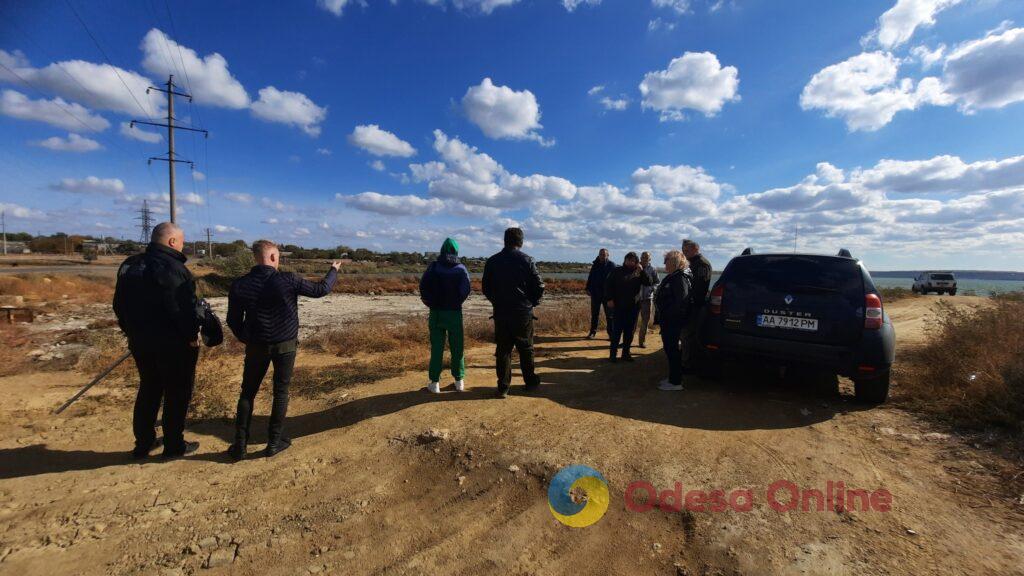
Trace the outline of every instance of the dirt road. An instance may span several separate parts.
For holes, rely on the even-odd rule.
[[[565,336],[539,339],[542,391],[526,397],[516,385],[509,400],[492,399],[493,355],[485,348],[470,351],[467,393],[423,393],[424,375],[412,374],[315,398],[294,398],[288,428],[295,446],[277,457],[228,464],[224,456],[230,426],[222,420],[192,422],[190,434],[203,444],[197,456],[173,462],[129,463],[124,451],[130,447],[129,389],[111,385],[59,418],[46,413],[89,378],[71,371],[0,378],[0,574],[237,574],[241,575],[368,574],[1024,574],[1024,510],[997,480],[1006,463],[891,406],[866,409],[843,398],[816,399],[763,378],[737,389],[693,379],[683,394],[656,391],[665,360],[659,348],[647,348],[635,364],[607,364],[602,343]],[[573,463],[598,469],[609,483],[610,508],[598,523],[580,530],[559,524],[548,510],[547,491],[552,474]],[[774,511],[765,492],[776,479],[825,492],[828,480],[871,491],[885,488],[892,496],[891,511]],[[753,501],[750,511],[632,511],[624,495],[634,481],[646,481],[658,489],[751,490]],[[919,342],[925,310],[936,298],[914,298],[889,305],[901,343]],[[258,442],[267,420],[260,416],[255,426]],[[959,305],[979,304],[981,299],[955,298]],[[259,414],[266,414],[268,399],[261,393]]]

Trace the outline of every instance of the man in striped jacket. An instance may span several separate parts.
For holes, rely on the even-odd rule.
[[[294,367],[297,348],[298,326],[298,296],[320,298],[330,293],[337,279],[340,262],[334,262],[325,277],[319,282],[307,280],[295,274],[279,272],[280,256],[278,246],[267,240],[259,240],[252,246],[256,264],[249,273],[233,282],[229,294],[227,321],[229,327],[236,337],[246,345],[242,387],[237,407],[235,440],[228,452],[237,461],[245,458],[254,399],[270,365],[274,366],[273,385],[273,399],[265,456],[272,456],[288,448],[292,442],[282,434],[288,403],[288,390]]]

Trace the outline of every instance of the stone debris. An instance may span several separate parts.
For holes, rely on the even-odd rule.
[[[417,439],[420,444],[426,444],[435,442],[441,440],[448,440],[450,437],[450,431],[447,429],[443,429],[431,428],[419,435]]]

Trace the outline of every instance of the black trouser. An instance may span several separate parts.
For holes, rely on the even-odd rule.
[[[639,308],[635,307],[627,308],[620,308],[616,306],[612,323],[610,351],[610,356],[615,357],[621,340],[622,344],[623,355],[629,355],[633,337],[639,313]]]
[[[607,303],[601,296],[591,296],[591,322],[590,333],[596,333],[599,323],[600,313],[602,308],[604,309],[606,324],[606,330],[610,339],[614,314],[612,310],[608,308]]]
[[[131,342],[130,348],[138,370],[140,382],[133,413],[133,430],[137,449],[142,452],[148,451],[156,438],[155,423],[162,402],[163,406],[162,425],[164,440],[164,451],[171,454],[183,452],[185,447],[183,435],[187,412],[194,387],[196,363],[198,359],[198,349],[182,342]]]
[[[270,365],[273,364],[273,400],[268,429],[268,444],[275,443],[281,438],[289,400],[289,386],[292,378],[296,356],[297,340],[290,340],[274,344],[249,343],[246,347],[242,386],[237,408],[235,442],[239,444],[248,443],[254,400]]]
[[[684,321],[676,320],[663,321],[663,319],[660,323],[663,348],[667,358],[669,370],[668,381],[672,384],[676,385],[681,384],[682,378],[682,366],[680,344],[680,339],[684,326]]]
[[[495,313],[494,317],[496,348],[496,363],[497,383],[500,391],[506,391],[511,386],[511,356],[513,348],[518,349],[520,365],[526,385],[530,386],[539,385],[539,379],[535,372],[533,345],[534,328],[532,312],[513,312]]]
[[[700,323],[701,308],[693,308],[681,328],[681,364],[684,370],[691,371],[696,371],[699,367],[699,363],[702,357],[702,351],[698,339],[698,331]]]

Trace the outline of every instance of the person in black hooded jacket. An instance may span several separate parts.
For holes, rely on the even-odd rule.
[[[639,265],[639,259],[635,252],[629,252],[624,259],[623,265],[616,268],[607,278],[604,293],[604,297],[614,312],[611,335],[610,350],[610,360],[615,363],[618,359],[619,342],[622,342],[622,358],[626,361],[634,361],[630,349],[640,309],[639,303],[642,287],[652,285],[653,280]]]
[[[430,309],[428,323],[430,334],[431,354],[428,372],[429,377],[428,392],[440,393],[439,379],[442,371],[445,342],[447,340],[451,355],[451,372],[455,380],[454,388],[458,393],[464,390],[465,363],[464,358],[464,340],[462,306],[470,294],[471,286],[467,269],[458,259],[459,246],[455,240],[448,238],[443,243],[439,257],[428,266],[420,281],[420,294],[422,302]]]
[[[591,266],[586,285],[586,291],[591,299],[591,319],[590,330],[587,339],[595,338],[599,321],[601,309],[604,309],[607,333],[610,340],[614,312],[608,307],[604,297],[605,282],[608,276],[616,267],[609,254],[608,249],[602,248]]]

